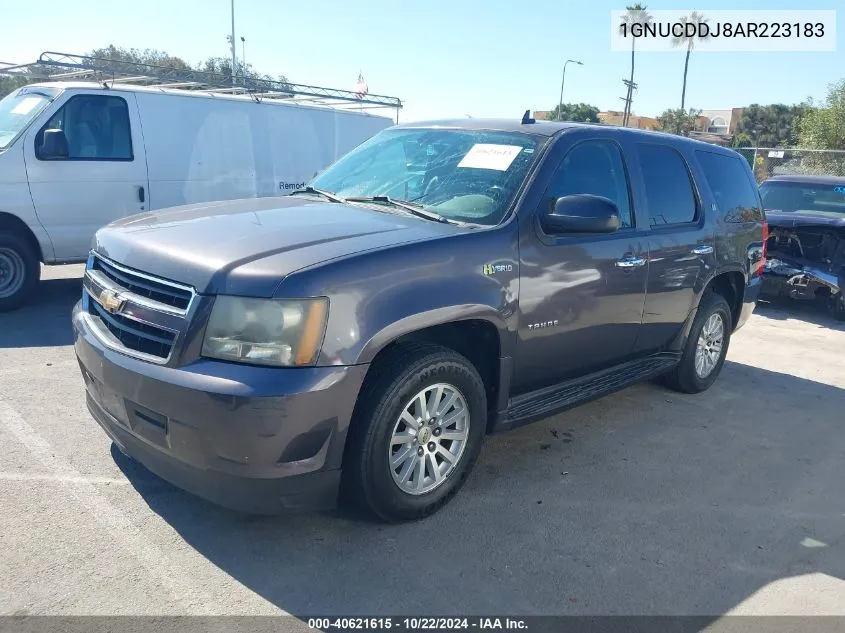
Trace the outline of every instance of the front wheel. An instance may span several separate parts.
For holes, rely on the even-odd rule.
[[[724,297],[714,292],[709,292],[701,299],[680,363],[663,379],[666,385],[678,391],[689,393],[698,393],[706,390],[714,383],[722,368],[728,349],[732,326],[732,319],[730,307]]]
[[[486,396],[483,382],[474,366],[464,357],[447,348],[426,344],[414,344],[396,349],[374,367],[356,407],[345,458],[345,484],[351,496],[383,520],[394,521],[419,519],[435,512],[454,496],[467,478],[478,456],[486,427]]]
[[[40,276],[40,262],[35,252],[26,239],[16,233],[0,234],[0,312],[15,310],[25,304],[37,287]]]

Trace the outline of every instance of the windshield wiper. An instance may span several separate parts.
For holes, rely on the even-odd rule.
[[[373,202],[386,204],[403,209],[418,217],[442,223],[456,224],[457,223],[444,217],[432,211],[427,210],[420,206],[412,204],[406,201],[397,200],[385,195],[378,195],[369,197],[353,197],[346,199],[351,202]]]
[[[332,202],[339,203],[344,203],[348,201],[344,198],[336,195],[330,192],[316,189],[310,186],[307,186],[303,189],[295,190],[288,195],[305,194],[319,195]]]

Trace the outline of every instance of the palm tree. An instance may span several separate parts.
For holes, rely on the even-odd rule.
[[[707,36],[699,36],[699,25],[707,23],[709,21],[703,14],[693,11],[688,15],[683,16],[680,21],[685,26],[684,35],[672,38],[672,46],[677,47],[686,44],[687,49],[685,62],[683,84],[681,106],[683,111],[685,107],[685,96],[687,81],[688,66],[690,55],[696,41],[703,41],[710,38]],[[686,34],[686,24],[692,24],[696,27],[694,35],[688,37]]]
[[[631,27],[635,24],[646,24],[652,22],[652,17],[647,11],[647,6],[637,3],[626,7],[627,13],[622,17],[622,21],[619,26],[619,30],[623,35],[630,32]],[[630,82],[627,95],[625,111],[623,118],[623,126],[627,126],[628,121],[630,114],[631,94],[633,89],[633,85],[635,64],[635,46],[636,38],[632,36],[631,39],[632,43],[631,66]]]

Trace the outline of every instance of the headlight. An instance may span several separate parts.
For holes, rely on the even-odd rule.
[[[296,300],[257,299],[221,295],[216,297],[206,330],[202,350],[202,356],[245,363],[278,366],[296,366],[313,365],[316,361],[324,333],[328,311],[328,300],[324,298]]]

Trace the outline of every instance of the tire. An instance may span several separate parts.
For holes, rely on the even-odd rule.
[[[30,299],[38,284],[40,277],[40,263],[36,252],[25,238],[17,233],[0,233],[0,312],[10,311],[20,308]]]
[[[729,305],[722,295],[709,291],[702,297],[688,338],[685,345],[680,363],[664,377],[663,381],[665,385],[677,391],[693,394],[705,391],[714,383],[722,368],[728,350],[733,322]],[[717,314],[721,322],[722,329],[721,346],[716,356],[710,356],[716,360],[703,376],[696,368],[696,357],[699,341],[702,337],[702,332]],[[709,368],[706,362],[704,369]]]
[[[413,343],[399,346],[374,366],[356,405],[344,458],[343,501],[351,501],[359,508],[367,509],[383,521],[394,522],[420,519],[435,512],[448,502],[464,484],[478,456],[486,430],[487,416],[486,390],[478,371],[466,358],[447,348],[434,345]],[[431,425],[423,423],[419,431],[400,419],[407,408],[412,420],[419,420],[420,405],[416,398],[422,391],[429,407],[434,400],[440,385],[440,408]],[[405,443],[390,442],[395,434],[410,439]],[[453,466],[443,458],[441,448],[455,459]],[[419,435],[424,433],[426,438],[419,443]],[[463,435],[465,440],[446,439],[453,438]],[[421,460],[423,464],[421,479],[419,475]],[[446,406],[451,393],[455,396]],[[391,468],[394,458],[398,464]]]

